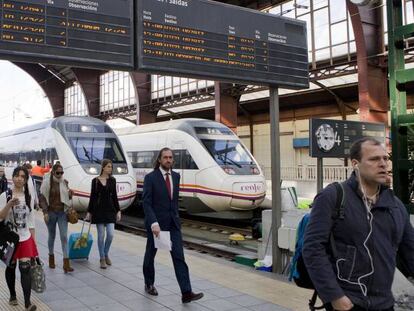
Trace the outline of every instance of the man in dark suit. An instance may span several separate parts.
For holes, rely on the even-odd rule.
[[[203,297],[203,293],[193,293],[191,286],[188,267],[185,261],[181,233],[181,226],[178,209],[178,203],[180,175],[172,170],[173,160],[173,154],[170,148],[162,148],[159,153],[153,171],[145,176],[143,191],[143,203],[145,215],[145,224],[148,236],[143,266],[143,270],[145,281],[145,289],[148,294],[155,296],[159,294],[154,286],[155,273],[154,264],[154,260],[157,250],[154,245],[154,236],[158,237],[161,230],[170,232],[172,246],[171,255],[177,280],[179,284],[182,294],[182,302],[186,303],[197,300]]]

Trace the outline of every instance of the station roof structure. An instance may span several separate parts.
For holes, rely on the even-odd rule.
[[[295,90],[279,89],[281,116],[281,120],[287,120],[293,118],[307,118],[318,110],[317,115],[332,115],[332,108],[338,110],[337,106],[338,100],[344,104],[349,112],[355,112],[358,108],[358,89],[357,56],[354,52],[338,57],[331,57],[325,60],[310,63],[310,88],[305,90]],[[189,117],[197,117],[214,119],[214,85],[200,92],[186,96],[153,98],[148,109],[154,111],[159,111],[157,119],[161,121],[168,119],[172,116]],[[267,87],[249,85],[245,86],[234,84],[229,92],[240,96],[239,111],[239,116],[253,116],[268,113],[268,99],[269,91]],[[39,75],[45,79],[56,79],[57,83],[61,84],[67,87],[73,84],[76,80],[76,69],[68,66],[45,64],[30,64],[45,74]],[[264,11],[279,4],[286,4],[284,0],[217,0],[216,1]],[[122,117],[132,120],[136,118],[136,107],[132,106],[126,110],[118,112],[110,112],[107,117]],[[386,59],[383,63],[377,65],[386,71]],[[27,66],[22,63],[14,63],[27,71]],[[36,79],[40,84],[43,80]],[[412,88],[408,85],[408,90]]]

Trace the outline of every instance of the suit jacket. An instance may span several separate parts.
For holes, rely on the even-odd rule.
[[[145,216],[145,224],[148,230],[154,222],[158,222],[160,226],[161,230],[169,231],[173,224],[179,230],[181,227],[178,209],[178,201],[179,191],[180,175],[172,170],[171,175],[173,183],[173,196],[172,200],[170,199],[164,177],[159,169],[153,169],[155,170],[145,176],[143,190],[143,204]]]

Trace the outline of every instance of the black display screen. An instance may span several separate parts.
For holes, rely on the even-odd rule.
[[[293,88],[305,88],[309,87],[308,70],[308,55],[305,22],[281,17],[235,6],[204,0],[139,0],[137,8],[138,24],[138,69],[142,71],[203,78],[210,78],[218,80]]]
[[[69,65],[81,67],[106,68],[131,70],[134,66],[133,0],[27,0],[23,1],[15,0],[0,0],[0,57],[10,60],[29,62],[39,62]]]

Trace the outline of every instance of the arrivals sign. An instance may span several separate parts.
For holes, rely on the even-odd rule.
[[[133,0],[0,0],[0,56],[10,60],[28,62],[49,63],[75,66],[80,67],[108,67],[106,68],[133,70],[134,61]]]

